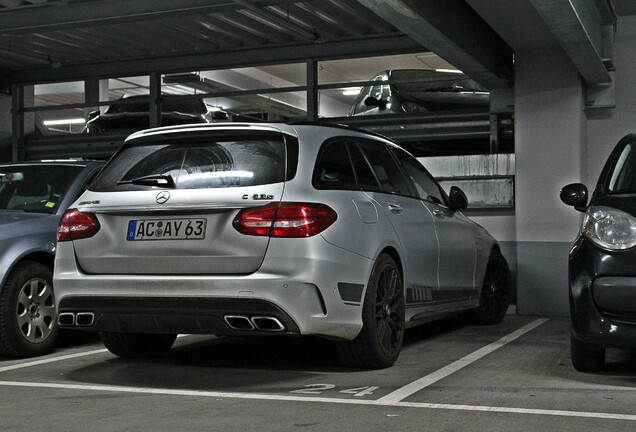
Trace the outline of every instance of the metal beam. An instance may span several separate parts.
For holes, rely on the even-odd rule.
[[[11,78],[14,83],[43,83],[50,82],[144,75],[154,71],[165,73],[175,73],[251,66],[258,65],[304,62],[311,59],[319,60],[366,57],[412,53],[426,50],[421,44],[406,36],[397,34],[351,40],[340,40],[318,44],[314,43],[265,47],[248,50],[232,50],[189,56],[180,56],[94,64],[53,68],[33,69],[14,71]]]
[[[0,11],[0,34],[7,35],[26,33],[44,32],[76,28],[81,28],[178,17],[182,16],[206,14],[228,11],[232,11],[245,8],[232,0],[153,0],[149,2],[139,1],[101,0],[100,1],[84,2],[52,1],[35,6],[11,8]],[[255,7],[263,7],[281,2],[273,0],[250,0],[249,4]],[[290,4],[300,0],[289,0]]]
[[[22,110],[24,106],[24,86],[14,84],[12,88],[12,161],[16,162],[24,160],[24,113]]]
[[[0,57],[18,61],[23,62],[31,63],[35,65],[49,65],[50,61],[43,57],[37,57],[23,54],[19,52],[11,51],[4,49],[0,49]]]
[[[306,118],[311,121],[317,121],[319,116],[318,110],[319,108],[318,89],[318,62],[315,60],[308,60],[306,64],[307,70],[307,97]]]
[[[507,88],[510,84],[512,71],[512,50],[481,18],[464,0],[357,0],[407,35],[440,56],[489,89]]]
[[[530,0],[531,3],[548,26],[580,73],[588,84],[612,83],[612,79],[606,66],[612,64],[611,55],[613,34],[616,17],[611,6],[606,2],[592,2],[588,0]]]

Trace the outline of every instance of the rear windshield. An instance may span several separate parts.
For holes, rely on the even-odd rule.
[[[149,176],[170,176],[174,183],[174,188],[185,189],[241,187],[283,182],[286,178],[286,144],[281,134],[272,134],[254,135],[246,136],[241,135],[233,136],[226,135],[219,137],[214,136],[183,138],[156,142],[146,142],[139,144],[126,146],[115,155],[92,184],[89,190],[97,192],[141,190],[167,186],[140,184],[136,179]]]
[[[55,213],[74,178],[82,171],[83,167],[71,166],[22,165],[24,166],[0,166],[0,210],[10,210],[51,214]]]

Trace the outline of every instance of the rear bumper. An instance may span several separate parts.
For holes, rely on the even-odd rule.
[[[364,292],[373,264],[372,260],[331,245],[319,236],[307,239],[297,239],[305,244],[303,248],[294,248],[286,238],[284,242],[271,241],[266,258],[258,271],[248,275],[97,275],[83,273],[77,266],[72,245],[68,243],[59,243],[56,258],[54,280],[58,313],[91,313],[95,317],[91,324],[77,327],[92,331],[211,334],[273,334],[270,330],[235,330],[228,325],[226,316],[245,316],[249,320],[256,316],[274,317],[285,329],[275,333],[295,335],[315,335],[329,338],[354,339],[362,327],[361,311]],[[360,287],[352,296],[351,286]],[[298,252],[312,250],[312,254]]]
[[[233,335],[275,334],[296,335],[300,334],[300,330],[293,320],[281,309],[268,301],[247,299],[207,298],[173,297],[169,298],[153,297],[140,298],[89,296],[64,297],[59,306],[60,327],[89,328],[93,331],[106,332],[167,333]],[[279,323],[280,326],[260,325],[266,317],[273,323]]]

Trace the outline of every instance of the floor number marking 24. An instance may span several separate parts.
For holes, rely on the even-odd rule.
[[[320,394],[325,391],[334,389],[336,386],[332,384],[308,384],[310,385],[305,385],[303,389],[294,390],[290,393],[306,394],[310,394],[315,395]],[[377,386],[363,386],[365,387],[360,387],[342,390],[339,391],[339,393],[350,394],[356,397],[361,397],[373,394],[373,392],[380,388]]]

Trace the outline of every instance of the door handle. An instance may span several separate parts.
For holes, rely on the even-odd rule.
[[[435,209],[432,211],[435,216],[439,218],[444,218],[445,216],[443,211],[436,209]]]
[[[404,211],[403,210],[401,206],[396,204],[388,204],[388,208],[391,213],[396,214],[400,214]]]

